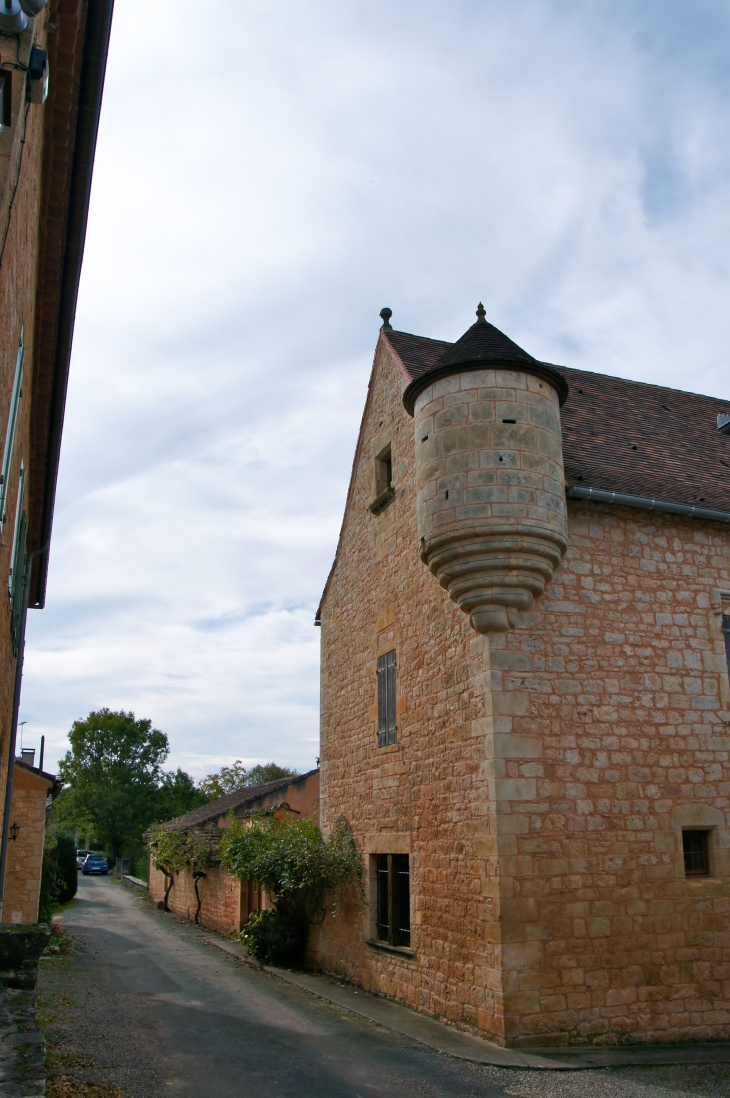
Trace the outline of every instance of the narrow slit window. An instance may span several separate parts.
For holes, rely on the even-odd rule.
[[[710,872],[709,859],[709,831],[703,830],[686,830],[682,832],[685,876],[692,877],[709,876]]]
[[[383,747],[396,742],[397,737],[396,714],[396,652],[393,650],[377,658],[378,715],[378,746]]]
[[[392,458],[391,447],[388,446],[378,454],[375,464],[375,476],[376,482],[375,491],[376,497],[380,496],[383,492],[392,487]]]
[[[723,601],[722,626],[724,639],[725,651],[728,676],[730,679],[730,596],[728,596],[727,603],[724,596]]]
[[[377,911],[376,916],[376,930],[378,939],[393,946],[410,947],[410,887],[409,854],[384,854],[375,856],[376,890]]]
[[[7,492],[18,418],[19,402],[22,395],[23,371],[25,352],[23,333],[22,328],[16,362],[16,367],[9,411],[2,465],[0,472],[0,530],[6,522]]]

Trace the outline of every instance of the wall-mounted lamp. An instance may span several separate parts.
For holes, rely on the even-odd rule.
[[[15,842],[17,840],[20,829],[19,825],[17,823],[13,823],[9,829],[9,836],[11,840]]]
[[[0,34],[11,35],[21,34],[27,27],[27,18],[18,0],[0,0]]]

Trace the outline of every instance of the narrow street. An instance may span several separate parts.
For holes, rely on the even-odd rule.
[[[79,949],[71,955],[42,963],[39,984],[41,1012],[50,1020],[45,1031],[56,1068],[79,1085],[78,1094],[123,1095],[127,1098],[259,1098],[393,1098],[418,1094],[430,1098],[491,1098],[505,1094],[562,1098],[720,1098],[730,1092],[730,1065],[718,1064],[668,1068],[625,1068],[578,1072],[537,1072],[489,1067],[456,1060],[368,1022],[219,952],[193,927],[155,910],[145,899],[104,878],[80,879],[77,899],[61,921]],[[85,1090],[84,1084],[98,1084],[99,1091]]]

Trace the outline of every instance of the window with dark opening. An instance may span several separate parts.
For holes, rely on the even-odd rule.
[[[378,747],[396,743],[396,652],[393,650],[379,657],[377,663],[378,713]]]
[[[730,679],[730,605],[727,608],[723,607],[722,624],[724,638],[726,659],[728,674]]]
[[[709,831],[693,830],[686,830],[682,832],[685,875],[686,877],[695,876],[709,876],[710,869],[709,864]]]
[[[376,457],[376,496],[378,496],[383,492],[392,487],[392,457],[390,445]]]
[[[376,866],[377,911],[376,926],[378,939],[391,945],[405,947],[410,946],[410,909],[409,854],[384,854],[375,856]]]

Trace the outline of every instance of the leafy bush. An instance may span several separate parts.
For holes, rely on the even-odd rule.
[[[56,845],[57,884],[58,892],[58,903],[65,904],[70,902],[76,894],[78,886],[78,870],[76,860],[76,848],[74,839],[68,836],[59,836]]]
[[[301,967],[306,949],[308,933],[308,924],[292,913],[281,913],[277,910],[255,911],[250,917],[239,936],[252,956],[263,963],[288,968]]]
[[[325,904],[327,892],[338,892],[350,884],[361,890],[362,862],[349,826],[343,817],[339,817],[326,843],[314,822],[286,817],[282,819],[262,818],[253,822],[234,821],[222,838],[221,861],[229,873],[241,880],[252,880],[263,886],[274,900],[274,911],[253,914],[242,933],[242,939],[257,959],[290,966],[299,965],[303,958],[309,926],[322,921],[326,911]],[[275,955],[280,958],[276,963],[270,959]]]
[[[43,855],[38,922],[43,923],[50,923],[53,913],[58,908],[59,886],[57,864],[50,850],[44,849]]]

